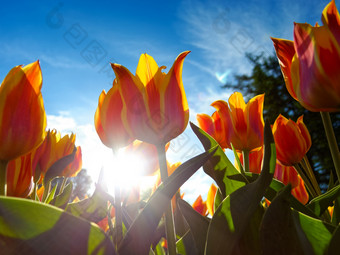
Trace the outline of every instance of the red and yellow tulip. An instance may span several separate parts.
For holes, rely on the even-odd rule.
[[[38,172],[35,175],[36,182],[41,174],[42,178],[54,163],[60,159],[73,153],[75,146],[75,141],[76,137],[74,134],[62,136],[55,130],[49,130],[45,139],[41,146],[37,148],[34,152],[33,161],[33,169]],[[82,156],[81,149],[78,145],[74,160],[59,174],[62,176],[69,177],[74,176],[81,170],[82,164]]]
[[[195,201],[192,206],[197,212],[204,216],[208,215],[207,214],[207,209],[208,211],[207,207],[206,202],[204,202],[200,194],[197,199]]]
[[[210,116],[206,114],[197,114],[197,116],[196,117],[200,128],[206,132],[216,140],[223,149],[227,148],[231,149],[230,143],[227,140],[227,136],[228,132],[226,132],[228,127],[230,126],[226,120],[222,121],[220,115],[218,111],[216,111],[211,115],[213,116]]]
[[[131,136],[139,140],[153,144],[160,145],[164,145],[172,139],[176,137],[184,131],[187,125],[189,117],[189,110],[187,101],[182,82],[182,69],[184,60],[189,51],[180,54],[176,59],[170,71],[166,74],[162,72],[164,66],[159,67],[153,58],[146,54],[142,54],[139,60],[135,76],[128,69],[121,65],[117,64],[111,64],[116,76],[117,82],[122,98],[123,105],[122,116],[124,125]],[[108,110],[102,109],[104,112]]]
[[[119,85],[117,84],[117,80],[114,80],[112,88],[106,93],[104,89],[99,97],[98,106],[96,110],[94,119],[95,125],[96,130],[100,138],[104,145],[115,150],[126,146],[131,143],[135,139],[132,139],[124,126],[122,118],[123,100],[119,92]]]
[[[222,100],[215,101],[212,105],[214,107],[220,112],[221,119],[225,127],[229,125],[228,132],[228,139],[237,151],[250,151],[263,145],[263,128],[264,130],[263,112],[264,94],[256,96],[253,98],[246,104],[241,93],[235,92],[230,97],[228,101],[229,105],[224,101]]]
[[[261,172],[263,155],[263,146],[253,150],[249,153],[249,170],[250,172],[259,174]],[[244,164],[243,159],[243,154],[238,152],[238,156],[242,165]],[[237,167],[237,164],[236,165]]]
[[[285,166],[277,162],[275,172],[273,177],[282,182],[286,185],[290,183],[292,187],[291,194],[298,200],[303,204],[306,204],[309,200],[309,196],[307,191],[303,180],[300,176],[296,171],[294,167],[290,166]]]
[[[287,89],[293,98],[300,102],[300,104],[310,111],[340,111],[340,86],[338,86],[340,79],[340,74],[338,71],[340,67],[340,17],[334,1],[331,1],[325,8],[322,14],[322,18],[323,26],[313,26],[306,24],[294,23],[294,41],[272,38],[276,52],[286,84]]]
[[[41,92],[42,82],[42,76],[40,66],[38,60],[26,66],[16,66],[7,74],[0,87],[0,161],[8,161],[28,153],[41,144],[45,138],[46,116]]]
[[[303,116],[299,117],[296,123],[289,119],[289,120],[281,115],[279,115],[274,124],[272,130],[275,142],[276,148],[277,159],[284,165],[291,166],[300,162],[311,146],[311,138],[307,128],[303,122]]]

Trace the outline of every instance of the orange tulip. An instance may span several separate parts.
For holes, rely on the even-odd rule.
[[[212,183],[208,191],[207,199],[206,203],[207,209],[210,215],[213,216],[214,212],[214,205],[216,193],[217,191],[217,187],[213,184]]]
[[[303,121],[303,116],[299,117],[296,123],[289,119],[289,120],[281,115],[279,115],[274,124],[272,128],[274,138],[276,147],[277,159],[284,165],[290,166],[299,163],[303,157],[308,151],[311,146],[311,138],[309,133]]]
[[[253,98],[246,104],[245,103],[242,94],[237,91],[230,96],[229,101],[229,107],[225,101],[221,100],[216,101],[211,105],[221,112],[221,116],[222,122],[226,123],[230,123],[230,128],[228,128],[228,139],[237,151],[250,151],[259,147],[263,145],[263,131],[264,127],[263,114],[263,110],[264,94],[257,96]],[[225,124],[226,127],[229,124]]]
[[[302,178],[299,178],[299,182],[297,187],[296,187],[291,190],[291,194],[298,200],[303,204],[307,204],[309,200],[309,196],[304,184],[304,180],[303,182]]]
[[[38,60],[24,67],[20,66],[15,67],[7,74],[0,87],[0,161],[8,161],[26,154],[38,146],[43,142],[45,136],[46,118],[41,91],[42,83],[42,76],[40,66]]]
[[[115,150],[126,146],[132,142],[133,140],[128,133],[123,124],[122,117],[121,117],[123,106],[123,101],[119,92],[119,85],[117,84],[117,80],[114,80],[112,88],[107,93],[103,90],[100,95],[97,109],[95,113],[95,127],[98,134],[100,138],[104,145]]]
[[[322,21],[325,26],[313,26],[306,24],[295,23],[294,28],[294,42],[275,38],[272,38],[277,55],[285,81],[287,89],[293,98],[300,102],[300,104],[310,111],[340,111],[340,87],[338,86],[340,79],[340,75],[338,71],[340,67],[340,17],[334,1],[331,1],[325,8],[322,14]]]
[[[34,185],[33,181],[32,160],[32,153],[27,154],[19,157],[15,159],[10,161],[7,166],[7,195],[10,196],[22,197],[24,198],[29,196],[33,190]]]
[[[55,130],[49,130],[45,139],[42,145],[36,149],[34,153],[33,164],[33,169],[38,172],[35,175],[37,181],[40,174],[44,177],[46,173],[53,164],[60,159],[73,153],[75,146],[75,140],[76,138],[74,134],[66,135],[61,138],[61,135]],[[80,147],[77,147],[77,152],[76,152],[74,160],[62,171],[61,175],[67,177],[75,176],[81,169],[82,163],[82,156]]]
[[[255,149],[249,153],[249,170],[250,172],[259,174],[261,171],[262,166],[263,150],[263,146],[259,147],[260,148]],[[242,165],[243,165],[243,154],[241,153],[237,153]],[[237,167],[237,164],[236,165]]]
[[[187,125],[189,117],[189,109],[182,82],[182,70],[184,59],[189,51],[180,54],[176,59],[170,71],[166,74],[162,72],[164,66],[159,67],[153,58],[146,54],[142,54],[139,60],[135,76],[128,69],[121,65],[117,64],[111,64],[116,75],[117,81],[122,97],[124,107],[122,113],[123,122],[131,136],[139,140],[158,145],[163,145],[179,135],[184,131]]]
[[[204,202],[200,194],[197,199],[195,201],[192,206],[197,212],[204,216],[208,215],[207,214],[207,207],[206,202]]]
[[[229,126],[226,121],[222,121],[220,115],[218,111],[216,111],[210,116],[206,114],[197,114],[196,118],[201,129],[208,133],[211,136],[216,140],[223,149],[227,148],[231,149],[231,147],[229,141],[227,141],[227,134],[226,130]]]
[[[77,175],[79,173],[82,168],[82,154],[81,147],[79,146],[75,149],[77,149],[74,160],[64,169],[61,175],[68,178],[69,177],[73,177]]]

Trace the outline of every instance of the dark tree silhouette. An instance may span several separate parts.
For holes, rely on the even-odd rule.
[[[287,90],[276,55],[265,57],[248,53],[246,56],[252,66],[252,71],[249,75],[245,74],[235,74],[233,82],[229,82],[222,87],[235,91],[239,91],[243,93],[244,97],[248,100],[256,95],[265,93],[264,110],[264,118],[268,118],[272,124],[279,114],[296,121],[299,116],[304,115],[304,121],[311,135],[312,141],[312,146],[307,155],[316,175],[318,181],[323,192],[327,189],[329,180],[330,172],[336,178],[334,167],[324,130],[321,118],[320,113],[316,112],[311,112],[305,109],[295,100],[291,97]],[[340,113],[332,113],[331,117],[333,124],[335,135],[338,140],[338,146],[340,139]]]

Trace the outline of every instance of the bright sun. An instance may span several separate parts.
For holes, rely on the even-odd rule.
[[[121,189],[127,191],[139,185],[141,189],[150,188],[156,180],[156,177],[152,176],[146,177],[142,175],[145,170],[146,164],[146,159],[142,158],[140,155],[136,155],[132,153],[120,150],[115,157],[111,152],[111,156],[105,157],[106,159],[104,163],[104,177],[110,194],[114,195],[115,185],[119,185]]]

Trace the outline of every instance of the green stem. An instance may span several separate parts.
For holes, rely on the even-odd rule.
[[[123,238],[122,225],[122,217],[121,198],[121,193],[120,186],[117,184],[115,184],[115,221],[116,239],[116,249],[118,250],[119,245]]]
[[[165,214],[165,218],[166,236],[168,248],[168,254],[171,255],[176,255],[176,243],[175,232],[173,214],[171,200],[168,205],[166,207]],[[166,157],[165,150],[165,145],[158,145],[157,148],[159,163],[161,179],[163,183],[165,182],[168,177],[168,173]]]
[[[115,185],[115,230],[115,240],[116,250],[118,250],[119,245],[121,242],[123,238],[122,221],[122,217],[121,198],[121,191],[120,186],[118,182],[120,180],[116,180]],[[117,154],[115,150],[113,150],[113,155],[116,160],[117,158]],[[124,171],[124,169],[113,169],[116,171]]]
[[[242,151],[243,155],[244,168],[245,172],[249,172],[249,152],[248,150],[244,150]]]
[[[304,169],[308,176],[311,181],[312,186],[313,184],[314,189],[319,197],[320,194],[321,196],[321,191],[319,185],[317,181],[314,173],[310,165],[307,157],[305,156],[304,156],[302,161],[299,163],[302,168]]]
[[[340,155],[339,150],[334,132],[329,112],[320,112],[324,127],[329,146],[331,153],[336,172],[337,174],[338,180],[340,180]]]
[[[0,195],[6,196],[7,194],[7,167],[8,161],[4,161],[0,160]]]

